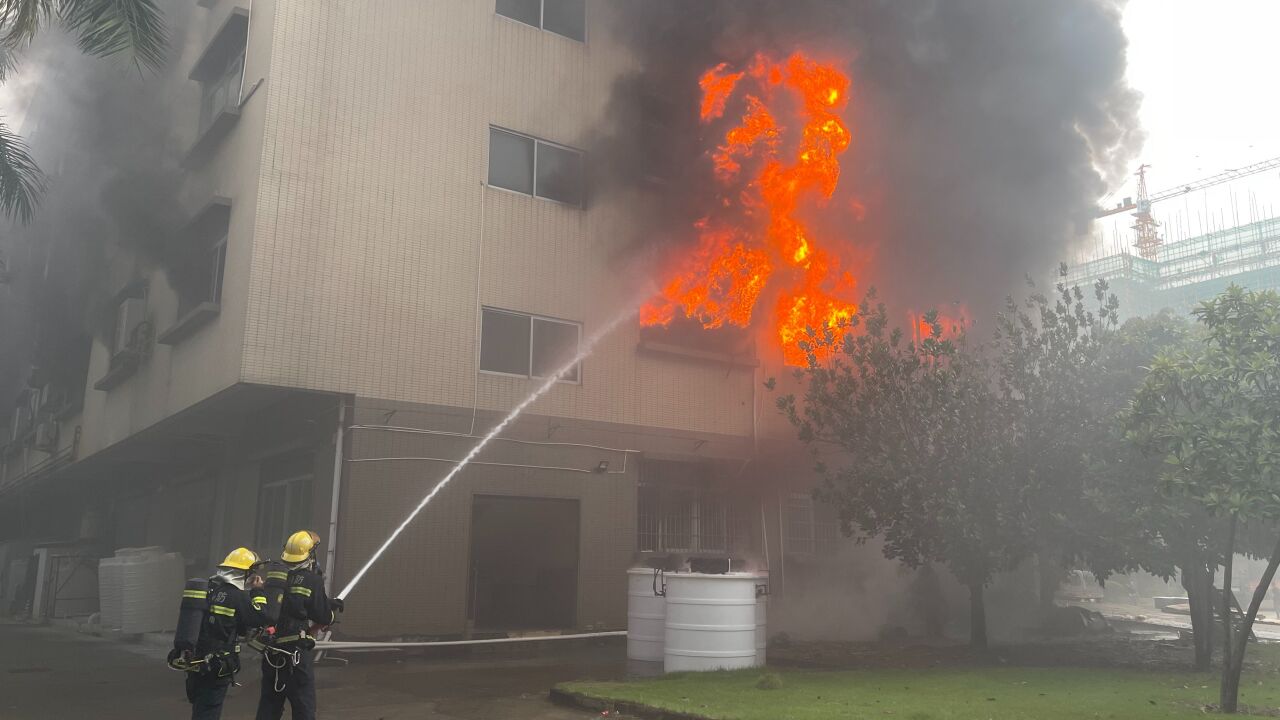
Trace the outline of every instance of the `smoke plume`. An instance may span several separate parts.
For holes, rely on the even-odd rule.
[[[71,38],[51,28],[20,58],[18,73],[7,82],[8,99],[21,111],[22,123],[15,129],[25,137],[50,184],[31,226],[4,226],[0,247],[9,264],[10,281],[0,298],[0,402],[7,403],[26,383],[52,380],[75,396],[77,388],[86,381],[89,338],[106,333],[111,324],[109,299],[127,277],[112,277],[111,270],[124,271],[131,262],[143,276],[147,267],[167,262],[170,235],[179,222],[175,192],[180,186],[173,135],[175,98],[165,95],[160,78],[141,72],[126,56],[101,59],[84,56]],[[187,21],[190,3],[168,0],[161,3],[169,26]]]
[[[1029,275],[1046,276],[1087,231],[1097,199],[1122,174],[1142,143],[1137,116],[1140,97],[1124,80],[1126,41],[1120,25],[1120,4],[1109,0],[1016,1],[868,0],[859,3],[828,0],[635,0],[622,6],[613,32],[634,52],[639,70],[617,81],[601,131],[591,141],[595,192],[624,198],[638,211],[631,247],[644,250],[689,239],[691,225],[716,205],[709,153],[717,139],[714,129],[698,124],[699,75],[719,63],[745,68],[758,51],[780,59],[797,50],[842,65],[853,81],[846,119],[853,137],[835,197],[809,220],[825,237],[838,243],[857,269],[859,293],[873,284],[893,306],[915,310],[961,303],[982,318]],[[743,112],[730,106],[727,117]]]

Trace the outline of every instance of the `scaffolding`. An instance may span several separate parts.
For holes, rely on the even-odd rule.
[[[1066,279],[1068,285],[1090,286],[1100,279],[1106,280],[1120,301],[1122,318],[1145,316],[1167,308],[1181,314],[1188,313],[1201,302],[1220,293],[1233,283],[1251,290],[1280,290],[1280,218],[1270,218],[1213,232],[1162,245],[1156,260],[1149,260],[1126,252],[1093,259],[1068,268]]]

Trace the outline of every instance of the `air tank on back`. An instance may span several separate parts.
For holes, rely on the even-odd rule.
[[[207,608],[207,595],[208,581],[204,578],[192,578],[187,580],[182,594],[174,636],[174,649],[182,651],[194,651],[198,642],[201,627]]]
[[[270,561],[263,568],[264,587],[263,591],[267,601],[263,611],[271,619],[272,625],[278,621],[283,600],[283,596],[287,589],[288,572],[284,565],[277,561]]]

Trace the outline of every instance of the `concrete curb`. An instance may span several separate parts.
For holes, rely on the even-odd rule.
[[[608,700],[562,689],[554,686],[549,692],[549,699],[555,704],[595,713],[618,713],[649,720],[714,720],[708,716],[679,712],[626,701],[618,701]]]

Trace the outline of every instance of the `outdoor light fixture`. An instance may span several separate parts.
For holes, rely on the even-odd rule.
[[[609,461],[605,460],[601,460],[595,468],[595,472],[600,473],[604,473],[608,471],[609,465]]]

